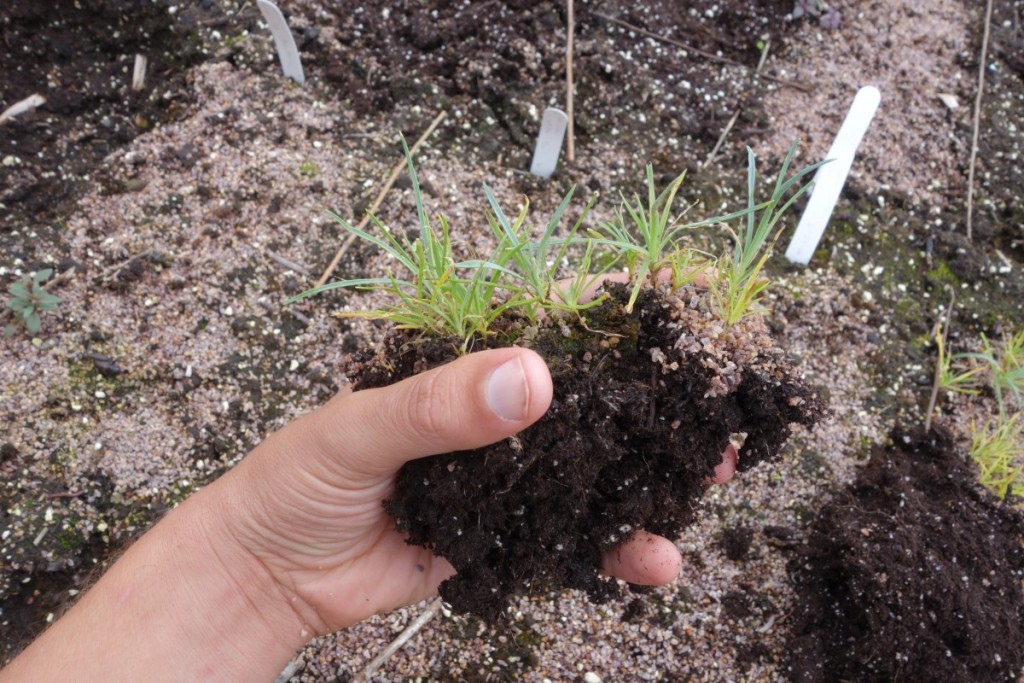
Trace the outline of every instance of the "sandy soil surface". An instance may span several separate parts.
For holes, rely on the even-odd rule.
[[[749,76],[757,55],[740,65],[720,65],[633,33],[593,16],[622,8],[581,3],[585,41],[625,55],[615,68],[656,58],[702,71],[715,119],[702,138],[682,131],[661,142],[656,133],[621,137],[594,112],[576,149],[580,159],[546,184],[524,173],[529,151],[517,142],[517,126],[537,125],[543,107],[557,100],[562,56],[555,54],[537,101],[521,101],[503,125],[472,97],[422,85],[424,94],[386,111],[366,111],[330,77],[328,61],[351,26],[320,0],[282,2],[302,36],[310,81],[302,89],[280,77],[268,37],[249,8],[215,1],[208,16],[170,6],[206,56],[184,72],[188,102],[179,115],[145,130],[104,157],[67,210],[35,227],[23,216],[4,225],[0,273],[7,283],[41,266],[75,269],[54,290],[62,299],[59,312],[45,315],[41,332],[0,338],[0,398],[4,523],[0,540],[1,662],[75,594],[90,570],[187,495],[237,462],[262,436],[322,402],[345,382],[336,370],[344,353],[379,341],[381,327],[330,316],[339,306],[369,307],[368,297],[335,293],[289,308],[283,300],[311,285],[342,239],[326,209],[358,217],[398,158],[397,131],[414,139],[442,106],[449,115],[417,158],[429,211],[446,213],[469,254],[484,238],[482,181],[510,208],[529,195],[535,216],[545,217],[573,181],[605,195],[591,219],[606,217],[617,189],[635,189],[649,157],[692,169],[697,212],[735,205],[744,179],[743,146],[752,145],[772,170],[792,138],[804,138],[803,160],[823,155],[857,87],[871,82],[883,90],[883,106],[866,140],[821,258],[802,270],[774,263],[779,285],[772,296],[768,324],[808,380],[828,396],[833,417],[811,433],[797,432],[781,465],[759,469],[709,493],[701,521],[677,540],[686,561],[678,583],[646,593],[644,603],[594,606],[575,594],[520,602],[502,627],[442,614],[379,671],[375,680],[779,680],[792,599],[784,564],[817,506],[845,481],[897,420],[919,420],[930,382],[932,350],[922,341],[947,300],[935,261],[948,262],[966,300],[992,300],[986,320],[961,314],[964,327],[1020,320],[1021,221],[1011,169],[983,158],[979,218],[990,241],[982,254],[970,250],[950,231],[961,223],[981,17],[977,7],[956,0],[835,2],[844,22],[836,32],[785,17],[789,2],[766,3],[781,23],[756,28],[772,39],[764,72],[809,85],[809,92]],[[348,680],[424,608],[418,604],[308,644],[292,671],[294,681]],[[1021,129],[1003,104],[1021,97],[1011,41],[1020,39],[1019,6],[998,2],[1004,47],[994,53],[993,124],[982,144],[1015,156]],[[400,180],[378,212],[396,230],[414,225],[408,184]],[[360,277],[387,267],[379,255],[352,248],[337,273]],[[738,105],[748,110],[711,165],[703,162]],[[616,15],[660,33],[657,2],[649,13]],[[725,552],[736,535],[751,542],[744,552]],[[159,71],[147,85],[152,98],[162,97]],[[961,106],[952,111],[937,94],[955,95]],[[715,22],[713,6],[689,9]],[[971,410],[992,411],[981,398]]]

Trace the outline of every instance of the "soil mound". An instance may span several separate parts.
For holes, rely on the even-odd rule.
[[[512,595],[570,588],[581,589],[598,602],[620,594],[619,584],[598,575],[602,552],[619,546],[638,528],[673,538],[694,519],[697,503],[732,434],[747,433],[739,468],[745,469],[776,454],[794,422],[811,423],[821,414],[815,396],[791,374],[781,351],[773,346],[760,319],[747,319],[727,330],[708,310],[706,291],[691,287],[675,294],[646,290],[632,314],[623,310],[629,291],[619,285],[604,304],[588,314],[587,323],[567,318],[530,332],[515,320],[501,336],[531,345],[547,359],[554,381],[554,399],[549,413],[527,431],[488,448],[409,462],[401,472],[387,509],[411,543],[428,547],[454,564],[459,574],[441,585],[440,594],[455,610],[494,619]],[[455,342],[419,342],[395,332],[375,359],[348,368],[357,388],[383,385],[453,358]]]
[[[1016,681],[1024,668],[1024,545],[1024,517],[977,486],[975,472],[944,430],[895,431],[891,448],[877,447],[856,481],[821,512],[798,556],[788,565],[799,598],[788,672],[794,681]]]

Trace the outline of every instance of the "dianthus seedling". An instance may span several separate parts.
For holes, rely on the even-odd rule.
[[[755,207],[757,178],[756,157],[748,147],[747,208],[745,215],[745,229],[735,232],[731,258],[719,263],[717,295],[721,314],[727,325],[734,325],[749,313],[759,311],[756,307],[770,283],[760,274],[781,231],[776,229],[779,221],[796,200],[810,189],[812,183],[797,184],[806,176],[816,171],[824,162],[808,166],[787,179],[786,176],[798,146],[794,143],[785,157],[770,199]],[[785,196],[795,188],[788,200]]]
[[[10,296],[3,304],[12,311],[15,323],[5,326],[5,335],[10,336],[16,333],[20,326],[32,334],[38,332],[41,326],[40,312],[56,310],[61,298],[46,291],[41,284],[53,274],[53,269],[43,269],[30,276],[26,276],[11,285],[8,290]]]
[[[622,204],[612,221],[602,226],[602,232],[607,236],[604,243],[619,251],[633,287],[625,310],[631,311],[646,279],[650,278],[651,284],[655,285],[658,273],[667,263],[680,233],[693,226],[677,223],[672,217],[673,202],[686,173],[681,174],[661,193],[657,195],[652,164],[647,164],[646,171],[648,199],[645,207],[639,196],[634,195],[634,205],[622,194]]]
[[[963,356],[956,354],[951,356],[946,348],[945,334],[941,324],[937,324],[933,333],[938,353],[937,365],[939,387],[945,391],[970,395],[978,395],[984,369],[980,366],[975,366],[962,369],[953,365],[953,360]]]
[[[497,240],[505,247],[495,257],[509,259],[499,265],[507,266],[503,273],[521,289],[523,311],[532,322],[536,321],[538,313],[543,310],[562,310],[576,313],[600,304],[603,296],[585,303],[575,294],[577,285],[585,289],[613,267],[614,260],[596,273],[588,272],[593,253],[593,241],[578,237],[578,232],[597,198],[592,197],[579,217],[564,237],[555,237],[556,232],[575,192],[575,187],[571,188],[550,218],[539,240],[532,243],[525,222],[529,209],[528,200],[514,222],[510,221],[487,185],[483,189],[492,212],[488,216],[488,223]],[[558,273],[567,258],[570,248],[582,243],[587,245],[584,257],[586,268],[582,267],[571,285],[563,289],[558,283]]]
[[[785,178],[797,150],[794,143],[786,156],[770,199],[756,204],[756,156],[748,149],[747,208],[735,212],[691,223],[682,223],[680,217],[672,218],[672,205],[683,179],[682,174],[658,195],[655,187],[652,166],[647,167],[647,204],[634,195],[633,204],[623,196],[622,210],[616,213],[614,220],[602,226],[601,230],[605,237],[601,242],[619,251],[629,274],[632,288],[627,310],[631,310],[646,279],[653,284],[663,268],[671,268],[673,284],[681,285],[696,279],[710,263],[678,243],[684,232],[745,218],[746,227],[731,232],[734,244],[731,256],[720,258],[712,290],[720,314],[728,326],[734,325],[747,315],[759,311],[755,307],[770,283],[761,274],[774,240],[769,241],[781,218],[797,199],[809,189],[810,182],[798,187],[800,180],[818,169],[821,163],[803,169],[790,178]]]
[[[517,288],[504,282],[501,275],[511,273],[503,266],[511,245],[500,239],[492,260],[455,261],[446,217],[438,217],[439,229],[434,229],[423,205],[421,189],[405,138],[401,141],[407,157],[419,224],[419,238],[411,243],[405,236],[400,241],[375,215],[370,218],[380,235],[358,229],[336,213],[330,214],[343,228],[386,252],[409,274],[405,280],[393,274],[386,277],[352,279],[333,282],[304,292],[290,299],[289,303],[326,291],[341,288],[358,288],[382,292],[391,296],[394,303],[382,309],[341,313],[342,316],[389,320],[401,329],[415,329],[463,338],[465,351],[474,336],[485,335],[493,321],[509,308],[522,305]],[[496,304],[495,298],[500,289],[511,293],[503,303]]]

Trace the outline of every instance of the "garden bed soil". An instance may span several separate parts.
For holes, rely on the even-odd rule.
[[[811,525],[805,544],[799,547],[789,565],[797,596],[788,670],[792,680],[806,683],[832,681],[1019,681],[1024,662],[1024,516],[978,485],[976,468],[945,429],[894,431],[891,447],[875,446],[870,460],[847,489],[838,493]]]
[[[796,376],[759,317],[749,317],[728,328],[718,318],[708,289],[690,285],[678,291],[643,289],[632,313],[625,310],[630,291],[625,285],[611,285],[606,300],[580,318],[564,315],[532,329],[524,319],[498,321],[496,338],[477,340],[474,348],[519,344],[536,349],[551,368],[554,390],[551,408],[537,424],[511,438],[486,448],[411,461],[402,468],[386,508],[410,543],[427,547],[450,561],[459,573],[442,584],[439,593],[454,610],[495,621],[514,596],[541,595],[566,587],[581,590],[598,603],[622,595],[618,582],[599,576],[602,553],[613,550],[640,529],[673,539],[696,519],[700,499],[734,434],[745,437],[738,468],[741,472],[776,456],[796,423],[810,428],[823,414],[816,396]],[[386,385],[451,359],[462,341],[424,337],[412,332],[393,332],[370,361],[352,361],[349,371],[355,390]]]
[[[302,90],[278,76],[271,41],[250,2],[86,2],[9,0],[0,19],[1,107],[39,91],[48,103],[0,127],[0,224],[0,274],[7,284],[36,268],[79,266],[54,289],[63,301],[36,338],[0,338],[3,412],[0,565],[0,661],[5,661],[83,585],[84,577],[181,499],[231,466],[266,433],[334,394],[344,354],[379,343],[382,330],[329,316],[335,306],[374,307],[376,301],[336,293],[297,308],[282,302],[313,282],[341,241],[325,208],[357,219],[398,157],[397,130],[414,140],[439,110],[449,114],[419,157],[428,210],[452,217],[453,238],[471,254],[488,246],[477,186],[485,179],[504,206],[527,194],[539,213],[553,211],[571,184],[610,196],[636,189],[647,161],[666,175],[690,168],[684,194],[706,216],[741,204],[746,145],[774,166],[795,136],[805,141],[798,163],[823,156],[857,86],[876,83],[884,100],[811,268],[767,264],[777,281],[766,322],[802,378],[826,398],[833,416],[810,431],[798,425],[780,460],[705,492],[696,522],[676,539],[684,558],[681,580],[626,611],[617,600],[597,608],[571,591],[558,598],[521,597],[500,631],[470,618],[438,618],[382,669],[382,679],[576,680],[581,679],[775,680],[784,675],[794,591],[787,581],[784,558],[893,423],[919,420],[927,400],[935,352],[929,337],[954,287],[960,296],[950,344],[966,351],[980,331],[993,335],[1024,318],[1020,163],[1024,86],[1020,65],[1022,0],[995,0],[978,161],[974,241],[963,236],[968,156],[981,35],[981,3],[835,0],[844,22],[836,32],[788,16],[790,0],[577,2],[577,157],[545,184],[524,174],[542,109],[563,102],[564,9],[561,2],[363,3],[281,0],[308,67]],[[308,645],[293,681],[337,680],[358,672],[418,611],[413,606]],[[995,411],[989,396],[941,400],[939,410],[960,441]],[[416,211],[401,181],[380,207],[385,222],[411,230]],[[391,265],[371,250],[352,249],[337,274],[378,276]],[[129,86],[135,50],[150,57],[147,87],[136,95]],[[762,74],[755,77],[761,40],[769,47]],[[956,95],[959,108],[946,107],[936,93]],[[705,54],[651,36],[687,42]],[[592,217],[606,218],[607,197]]]

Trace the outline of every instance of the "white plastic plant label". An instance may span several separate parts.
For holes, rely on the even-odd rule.
[[[531,174],[545,178],[549,178],[555,172],[568,122],[567,114],[559,109],[550,106],[544,112],[530,170]]]
[[[273,3],[268,0],[257,0],[257,4],[265,19],[272,34],[284,75],[302,86],[305,81],[304,74],[296,43],[284,17],[279,8]]]
[[[857,150],[878,108],[881,96],[879,90],[872,86],[865,86],[859,90],[847,115],[826,157],[829,162],[820,167],[816,174],[808,203],[785,255],[790,261],[805,265],[809,263],[829,221],[851,168]]]

